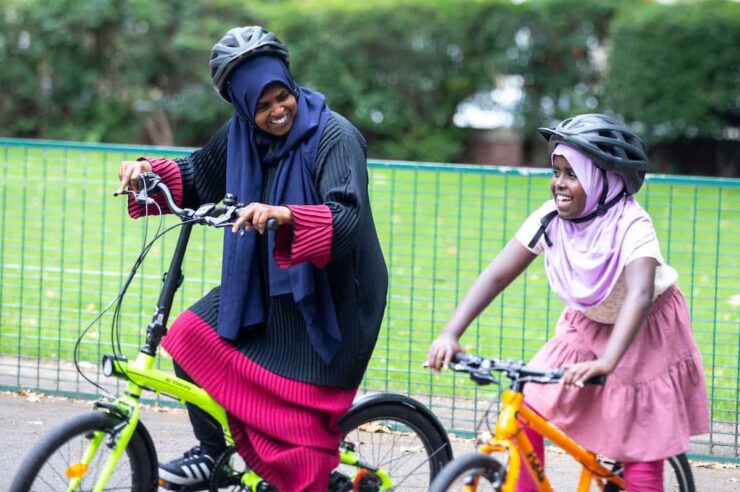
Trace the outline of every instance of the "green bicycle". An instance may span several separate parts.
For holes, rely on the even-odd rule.
[[[102,398],[96,402],[94,411],[63,422],[34,446],[25,458],[10,488],[12,492],[43,491],[84,491],[129,490],[139,492],[156,490],[158,486],[158,461],[154,443],[140,416],[140,397],[145,390],[197,406],[210,415],[222,426],[229,447],[218,459],[209,481],[209,491],[225,490],[263,492],[275,490],[243,462],[235,450],[225,410],[201,388],[155,367],[159,344],[164,335],[174,296],[182,280],[181,268],[193,225],[230,227],[237,216],[239,207],[234,196],[226,195],[222,205],[206,204],[195,210],[178,208],[169,190],[156,174],[148,173],[141,176],[140,193],[129,192],[139,204],[157,205],[149,194],[161,193],[171,211],[180,218],[180,223],[156,233],[153,239],[145,244],[118,296],[113,324],[113,354],[103,355],[102,373],[127,381],[124,392],[117,397]],[[366,396],[356,401],[340,421],[343,437],[339,447],[340,465],[333,475],[331,490],[351,491],[428,490],[433,478],[452,457],[452,449],[446,433],[438,419],[420,402],[400,394],[380,393]],[[121,354],[116,321],[123,297],[137,270],[154,243],[166,233],[179,227],[180,232],[152,320],[147,326],[145,342],[133,361]]]

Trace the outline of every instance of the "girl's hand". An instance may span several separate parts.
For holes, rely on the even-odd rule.
[[[613,368],[609,363],[599,358],[591,361],[578,363],[570,367],[561,380],[561,383],[568,386],[572,386],[583,387],[586,381],[594,377],[611,374]]]
[[[276,206],[268,205],[256,202],[253,202],[240,210],[240,216],[233,225],[232,232],[237,233],[242,226],[246,232],[256,229],[260,234],[264,234],[267,221],[272,218],[276,219],[279,225],[291,225],[293,222],[292,212],[287,206]]]
[[[118,176],[119,178],[119,187],[115,194],[116,195],[122,194],[127,187],[137,192],[139,191],[139,182],[138,178],[141,173],[152,172],[152,166],[147,160],[143,160],[139,161],[124,161],[120,164]]]
[[[448,369],[451,361],[455,353],[463,351],[456,336],[443,334],[433,341],[429,349],[425,365],[437,371],[443,368]]]

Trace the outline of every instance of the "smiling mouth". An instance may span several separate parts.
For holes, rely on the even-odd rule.
[[[270,119],[269,121],[270,125],[274,126],[279,127],[285,126],[288,123],[289,119],[289,114],[287,111],[282,117],[278,118]]]
[[[555,200],[557,204],[568,204],[572,202],[572,197],[567,196],[559,194],[558,194],[556,195],[555,196]]]

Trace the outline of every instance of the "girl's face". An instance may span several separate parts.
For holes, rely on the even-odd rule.
[[[297,101],[293,93],[282,84],[277,81],[268,85],[264,90],[256,105],[254,118],[256,126],[263,131],[272,135],[280,137],[286,135],[291,129],[296,115],[297,107]]]
[[[575,218],[580,216],[586,205],[586,194],[570,164],[562,155],[555,155],[553,159],[550,187],[559,215],[564,218]]]

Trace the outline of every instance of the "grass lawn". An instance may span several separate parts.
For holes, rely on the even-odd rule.
[[[0,355],[68,361],[79,333],[115,295],[141,247],[147,223],[128,219],[123,198],[113,198],[119,161],[145,155],[179,156],[178,151],[109,147],[0,145],[0,268]],[[388,306],[382,332],[364,384],[369,389],[399,391],[417,396],[476,397],[478,390],[462,376],[446,374],[438,377],[421,368],[426,350],[474,279],[512,236],[527,215],[549,197],[546,171],[536,171],[371,162],[370,186],[374,216],[391,274]],[[655,176],[639,192],[638,199],[652,215],[666,260],[680,272],[680,285],[690,304],[697,339],[703,354],[715,422],[738,422],[740,338],[740,181],[696,180]],[[550,294],[540,258],[469,329],[462,342],[477,352],[494,357],[528,359],[550,336],[563,304]],[[176,237],[172,232],[154,247],[127,295],[122,318],[123,346],[132,357],[142,341]],[[220,280],[221,231],[203,228],[193,232],[184,271],[185,281],[177,295],[173,315],[181,311]],[[110,347],[110,315],[86,334],[82,349],[82,359],[95,363]],[[160,219],[151,219],[147,228],[150,238]],[[165,226],[177,223],[172,217],[166,217]]]

